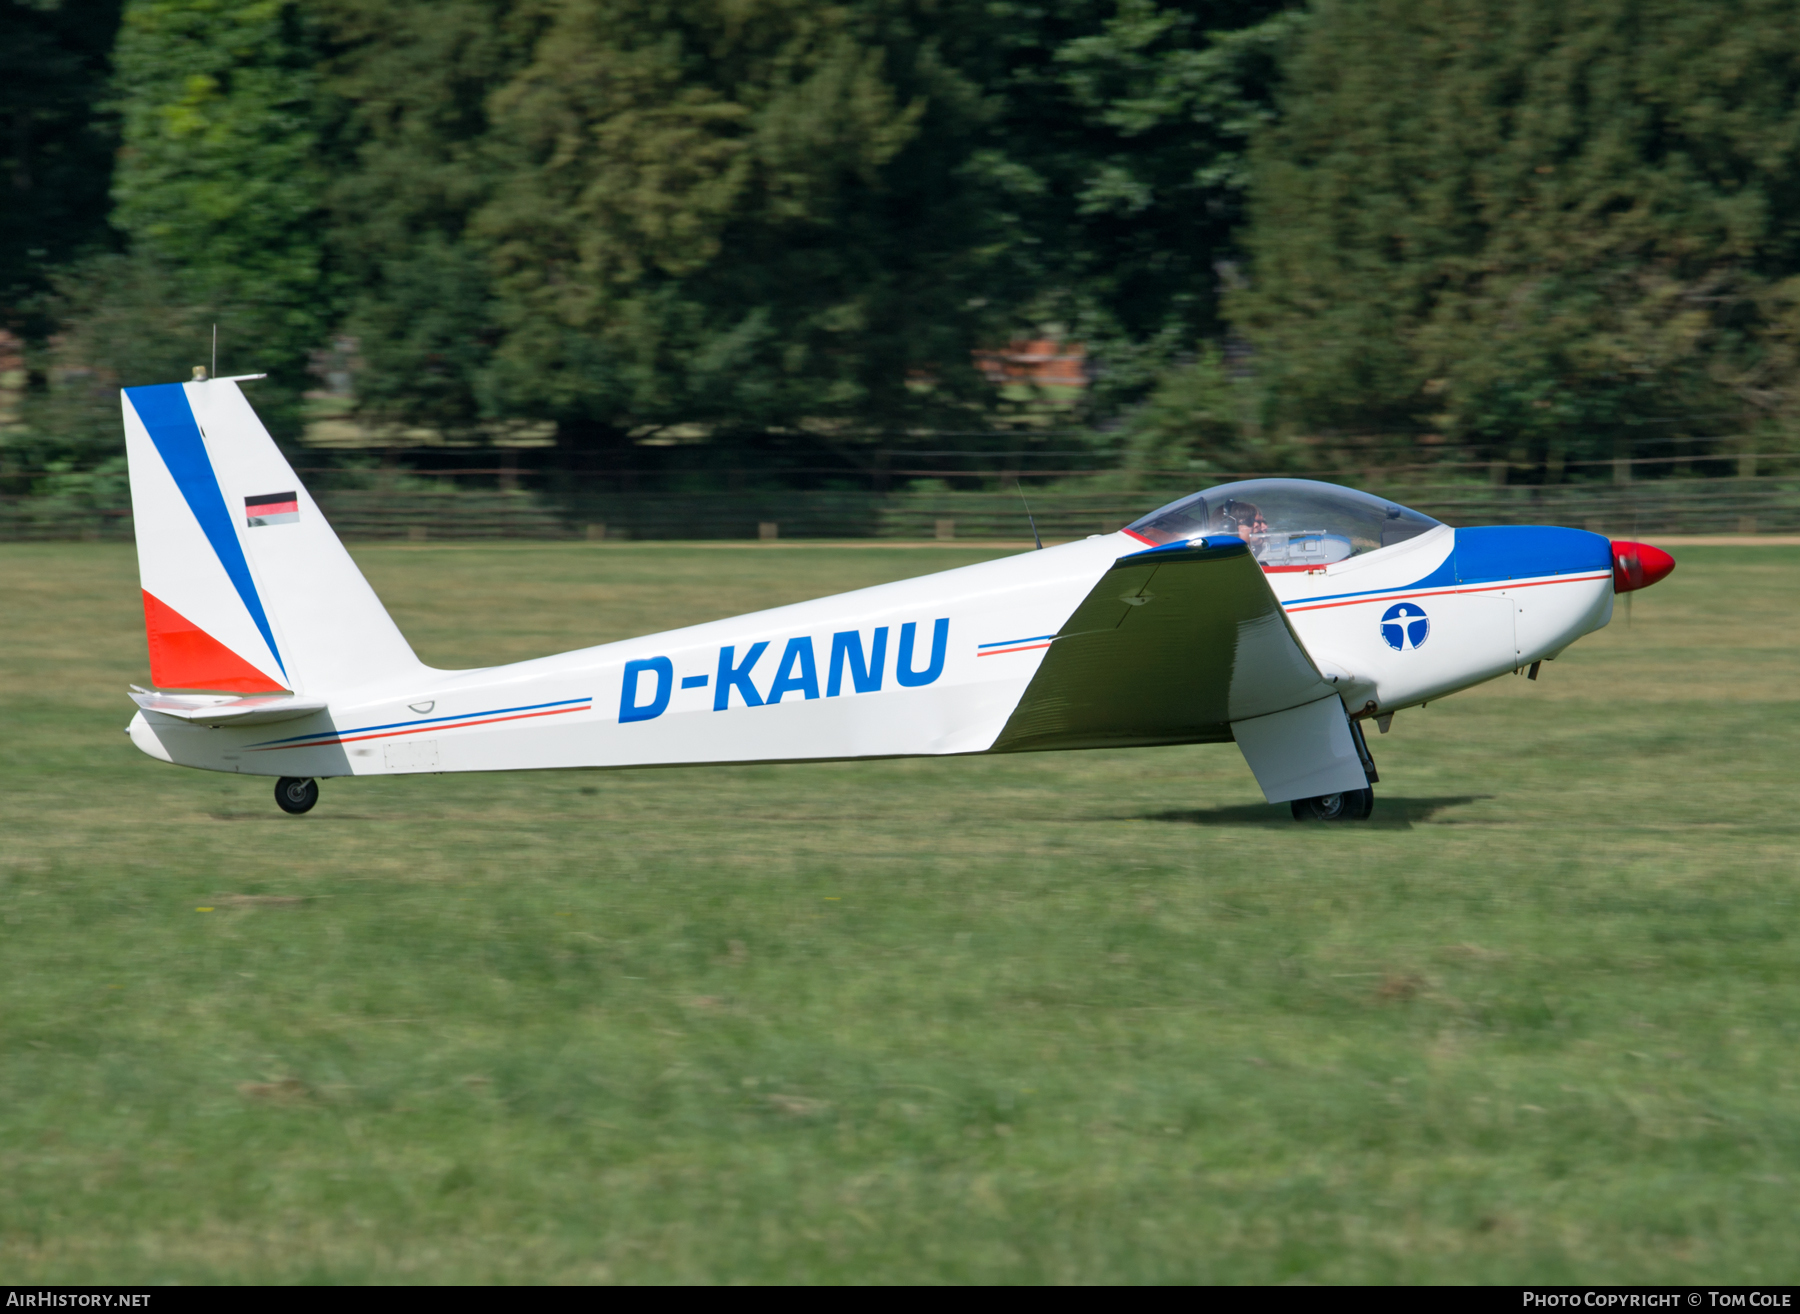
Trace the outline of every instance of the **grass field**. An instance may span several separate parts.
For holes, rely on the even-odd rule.
[[[147,677],[131,551],[98,543],[0,549],[0,1282],[537,1281],[1800,1281],[1800,935],[1796,931],[1800,548],[1689,548],[1676,574],[1552,666],[1402,715],[1373,745],[1384,777],[1370,824],[1302,828],[1266,804],[1232,746],[862,764],[328,781],[312,815],[279,814],[266,780],[189,773],[140,757],[124,738],[126,682]],[[442,666],[507,661],[978,560],[978,550],[568,546],[365,549],[358,557],[424,658]]]

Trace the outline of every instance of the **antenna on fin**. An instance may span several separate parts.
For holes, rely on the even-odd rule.
[[[1025,507],[1037,550],[1043,550],[1043,545],[1028,503],[1023,492],[1022,485],[1019,481],[1015,479],[1015,486]]]

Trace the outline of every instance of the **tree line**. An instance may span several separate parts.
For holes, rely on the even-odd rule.
[[[1785,449],[1795,428],[1800,366],[1800,11],[1772,0],[1315,0],[843,0],[37,0],[0,9],[0,104],[9,202],[0,212],[0,324],[22,348],[23,403],[0,422],[0,469],[12,486],[57,487],[118,470],[117,386],[188,377],[218,324],[224,372],[268,371],[257,400],[284,442],[296,441],[331,344],[353,344],[355,411],[361,422],[479,437],[524,422],[554,436],[556,462],[606,470],[657,460],[758,470],[864,464],[876,447],[1011,453],[1076,446],[1130,477],[1134,471],[1301,467],[1325,449],[1376,465],[1471,451],[1547,480],[1652,443],[1710,453]],[[983,355],[1027,337],[1080,345],[1084,388],[997,387]]]

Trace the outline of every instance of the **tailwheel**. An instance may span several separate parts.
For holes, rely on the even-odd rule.
[[[1365,788],[1310,798],[1293,800],[1291,804],[1292,815],[1296,820],[1332,822],[1368,819],[1373,809],[1373,789]]]
[[[306,813],[316,804],[319,796],[319,786],[315,779],[283,777],[278,780],[275,787],[275,798],[278,805],[284,812],[296,815]]]

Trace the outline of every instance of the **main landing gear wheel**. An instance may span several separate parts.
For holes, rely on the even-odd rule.
[[[1297,820],[1331,822],[1368,819],[1372,811],[1374,796],[1371,787],[1345,792],[1291,801],[1292,816]]]
[[[280,809],[290,814],[303,814],[310,810],[317,802],[319,795],[318,783],[315,779],[283,777],[278,780],[275,787],[275,799]]]

